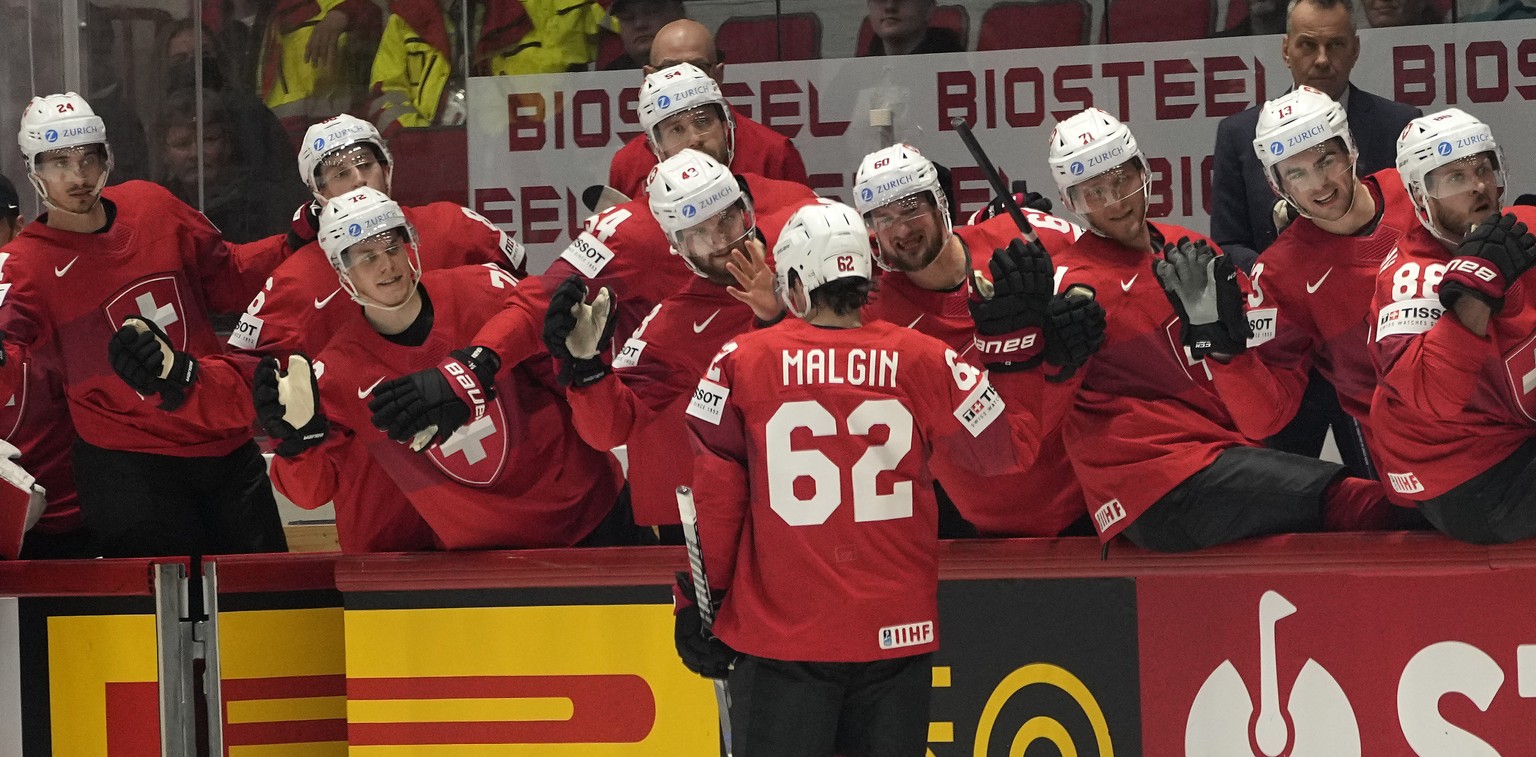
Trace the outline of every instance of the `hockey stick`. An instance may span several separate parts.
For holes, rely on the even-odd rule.
[[[714,611],[697,526],[697,513],[691,489],[686,486],[679,486],[676,491],[679,513],[689,561],[690,576],[694,586],[695,598],[704,632],[709,633],[714,621]],[[732,744],[729,711],[730,707],[730,696],[725,680],[714,680],[721,732],[726,757],[732,755]]]
[[[591,185],[584,190],[581,195],[583,205],[592,213],[600,213],[614,206],[630,201],[630,199],[621,192],[614,188],[602,185]]]

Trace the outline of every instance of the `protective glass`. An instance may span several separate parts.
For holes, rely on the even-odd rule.
[[[107,158],[97,145],[83,145],[50,151],[39,157],[35,169],[35,174],[46,181],[57,182],[78,176],[88,181],[95,181],[108,167]]]
[[[921,220],[937,210],[929,193],[922,192],[902,198],[870,211],[866,216],[866,222],[877,233]]]
[[[1144,192],[1149,182],[1149,176],[1139,161],[1133,159],[1089,180],[1068,189],[1068,196],[1076,212],[1091,213],[1116,205],[1130,196]]]
[[[755,214],[751,207],[739,201],[720,212],[696,225],[674,233],[672,241],[678,251],[691,257],[701,258],[740,245],[755,227]]]
[[[656,140],[662,150],[669,153],[692,144],[696,137],[706,136],[718,131],[720,135],[724,135],[725,124],[717,107],[712,105],[705,105],[676,114],[663,120],[655,126]]]
[[[1466,157],[1434,169],[1426,175],[1424,194],[1437,199],[1444,199],[1468,192],[1482,191],[1490,182],[1500,188],[1505,186],[1505,177],[1493,152],[1485,152]]]
[[[408,252],[409,245],[405,239],[394,230],[389,230],[360,241],[341,253],[341,262],[347,272],[360,268],[367,270],[381,263],[385,259],[398,262],[401,255]]]
[[[1355,166],[1348,153],[1331,139],[1328,143],[1309,149],[1282,161],[1271,169],[1275,174],[1279,187],[1287,194],[1294,197],[1306,197],[1339,182],[1350,183]]]
[[[323,188],[335,182],[346,184],[365,184],[367,179],[380,165],[375,152],[367,145],[355,145],[337,151],[325,157],[316,171],[317,187]]]

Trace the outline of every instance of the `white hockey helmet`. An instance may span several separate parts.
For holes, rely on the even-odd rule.
[[[952,221],[937,167],[916,148],[910,145],[899,143],[866,155],[856,172],[854,188],[855,204],[870,230],[874,229],[870,216],[873,211],[892,203],[926,192],[939,213],[943,231],[941,241],[947,241],[952,231]],[[881,254],[875,259],[883,269],[891,270]]]
[[[673,254],[679,254],[696,274],[707,277],[694,260],[736,245],[755,231],[755,213],[750,199],[742,190],[740,182],[728,169],[703,152],[685,148],[676,155],[659,163],[650,175],[647,188],[649,207],[671,244]],[[724,215],[729,211],[739,212],[741,233],[729,228],[724,231],[736,236],[728,236],[717,230],[729,219]]]
[[[96,189],[98,197],[114,165],[114,157],[108,142],[104,123],[84,98],[73,92],[34,97],[24,109],[18,135],[18,143],[22,154],[27,162],[29,179],[48,208],[54,208],[37,173],[37,159],[44,153],[55,150],[101,144],[105,152],[105,167]]]
[[[784,304],[796,317],[804,317],[807,311],[797,308],[790,294],[789,274],[792,270],[801,282],[807,299],[820,286],[842,278],[872,278],[872,264],[868,233],[862,218],[854,208],[835,202],[822,202],[802,207],[789,218],[773,250],[776,269],[776,287]]]
[[[1306,150],[1318,147],[1333,139],[1340,139],[1349,157],[1349,169],[1352,174],[1359,154],[1349,127],[1345,110],[1338,102],[1319,90],[1304,85],[1262,105],[1257,123],[1253,146],[1268,183],[1275,194],[1290,201],[1304,216],[1308,213],[1283,190],[1278,167],[1284,161]]]
[[[344,113],[314,124],[307,130],[298,155],[298,164],[302,179],[318,199],[323,199],[319,185],[319,172],[325,159],[340,150],[355,145],[371,145],[385,165],[387,188],[392,177],[392,157],[382,136],[372,123]]]
[[[1150,176],[1150,170],[1134,136],[1126,125],[1105,111],[1097,108],[1089,108],[1058,123],[1050,137],[1049,166],[1063,202],[1071,210],[1086,219],[1085,213],[1099,209],[1088,205],[1112,204],[1138,192],[1145,192]],[[1143,175],[1141,186],[1127,188],[1123,196],[1106,198],[1094,203],[1080,202],[1071,190],[1074,186],[1110,172],[1133,160],[1138,162]]]
[[[372,187],[361,187],[329,201],[320,214],[318,242],[338,275],[341,285],[353,300],[365,306],[383,310],[397,310],[410,301],[410,297],[393,306],[387,306],[360,295],[351,276],[351,269],[380,253],[375,252],[356,258],[350,252],[354,245],[385,235],[398,236],[406,247],[407,261],[413,292],[420,279],[419,239],[413,225],[407,219],[398,203]]]
[[[1423,226],[1438,238],[1454,244],[1460,240],[1450,239],[1435,220],[1428,198],[1440,196],[1441,188],[1429,186],[1430,174],[1438,168],[1488,152],[1493,162],[1497,184],[1501,191],[1508,185],[1504,156],[1489,127],[1475,117],[1457,108],[1448,108],[1437,113],[1416,118],[1409,122],[1397,141],[1397,168],[1414,204],[1416,215]]]
[[[657,127],[661,122],[674,115],[709,105],[717,106],[727,129],[726,165],[730,164],[734,156],[735,126],[732,111],[718,84],[699,68],[689,63],[679,63],[646,76],[639,95],[638,116],[652,150],[660,160],[663,156]]]

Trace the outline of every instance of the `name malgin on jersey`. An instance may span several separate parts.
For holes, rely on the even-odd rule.
[[[899,353],[891,350],[854,348],[840,351],[836,348],[814,348],[810,349],[786,349],[781,354],[782,386],[840,384],[895,388],[897,377]]]

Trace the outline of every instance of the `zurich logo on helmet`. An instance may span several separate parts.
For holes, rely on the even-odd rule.
[[[682,217],[691,218],[695,216],[697,212],[696,206],[690,204],[684,206],[681,210]]]
[[[1451,154],[1453,148],[1449,141],[1444,141],[1438,144],[1437,149],[1438,154],[1442,156],[1447,156]]]
[[[316,138],[314,142],[313,149],[316,151],[320,151],[324,149],[325,144],[325,140],[322,136],[321,138]]]
[[[1284,145],[1279,141],[1275,141],[1270,144],[1269,149],[1272,154],[1279,155],[1284,152]]]
[[[873,192],[870,188],[866,187],[861,189],[860,196],[863,201],[867,202],[873,199]]]
[[[658,98],[657,103],[658,108],[663,109],[669,108],[671,104],[671,97],[663,95]]]
[[[59,136],[58,130],[50,129],[45,132],[45,140],[50,143],[56,142]]]
[[[362,225],[358,223],[354,223],[348,226],[348,234],[352,237],[359,237],[362,232]]]
[[[1069,168],[1070,173],[1073,175],[1081,175],[1084,171],[1084,164],[1079,161],[1072,163]]]

